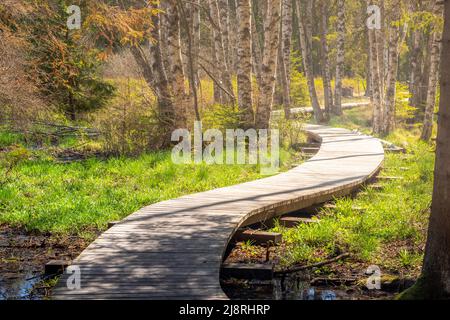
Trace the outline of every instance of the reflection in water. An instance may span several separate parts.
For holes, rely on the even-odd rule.
[[[295,274],[286,276],[279,278],[275,278],[271,281],[246,281],[226,280],[222,281],[222,288],[229,298],[237,300],[257,299],[260,300],[339,300],[351,298],[345,290],[336,290],[333,288],[322,288],[314,287],[310,285],[311,280],[309,276],[305,274]]]
[[[8,275],[0,277],[0,300],[28,300],[39,299],[39,297],[32,294],[32,290],[35,285],[41,280],[42,277],[31,274],[13,274],[9,276]]]

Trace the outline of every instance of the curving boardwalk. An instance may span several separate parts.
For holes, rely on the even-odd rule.
[[[376,139],[346,130],[313,125],[308,125],[306,129],[310,135],[323,143],[317,155],[305,163],[285,173],[264,179],[187,196],[159,203],[143,208],[104,233],[85,250],[73,263],[81,267],[81,289],[72,291],[65,286],[67,276],[63,276],[54,291],[54,299],[227,299],[220,286],[219,275],[223,256],[228,242],[238,227],[247,224],[287,213],[329,200],[335,196],[348,194],[378,172],[384,160],[384,153],[381,143]]]

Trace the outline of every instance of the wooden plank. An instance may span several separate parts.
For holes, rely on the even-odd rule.
[[[321,141],[320,151],[308,162],[280,175],[165,201],[146,207],[129,216],[100,236],[73,262],[81,267],[82,290],[75,292],[67,289],[65,285],[68,275],[63,275],[54,291],[54,299],[226,299],[220,285],[220,270],[226,247],[234,232],[247,223],[264,221],[330,200],[336,196],[348,195],[371,178],[379,171],[384,159],[384,153],[381,143],[376,139],[346,130],[312,125],[308,125],[307,130],[310,140]]]
[[[282,234],[278,233],[256,230],[252,230],[248,229],[246,230],[240,230],[235,234],[234,239],[237,241],[251,241],[253,245],[272,244],[280,244],[282,241]]]
[[[281,218],[280,219],[280,224],[285,227],[288,228],[293,228],[301,224],[306,224],[317,223],[321,221],[317,219],[304,218],[300,217],[289,216],[285,216]]]

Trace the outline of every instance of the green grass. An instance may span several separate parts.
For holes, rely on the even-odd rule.
[[[380,175],[402,177],[402,180],[379,181],[383,190],[375,190],[370,185],[354,199],[348,198],[336,199],[336,209],[324,209],[319,213],[320,223],[299,226],[292,229],[286,229],[277,225],[274,230],[282,233],[288,248],[282,256],[282,265],[318,262],[343,252],[351,253],[353,260],[370,264],[376,264],[382,267],[395,269],[400,265],[406,273],[416,273],[421,264],[431,201],[434,163],[433,147],[418,140],[419,133],[417,129],[410,131],[399,129],[385,139],[407,148],[408,154],[387,154],[384,167]],[[368,120],[369,112],[365,108],[345,111],[345,116],[339,119],[332,119],[332,125],[370,131],[365,124]]]
[[[0,131],[0,149],[3,148],[9,147],[9,146],[17,144],[22,143],[22,136],[18,134],[5,131]]]
[[[119,220],[146,205],[192,193],[240,183],[261,178],[259,167],[252,165],[176,165],[172,163],[170,152],[156,152],[142,155],[136,158],[111,158],[105,161],[93,158],[82,162],[65,164],[57,163],[45,154],[34,154],[35,159],[20,162],[12,171],[5,182],[0,184],[0,223],[24,228],[30,231],[47,232],[61,234],[73,234],[89,237],[98,230],[104,230],[109,221]],[[285,169],[289,167],[291,162],[297,161],[290,152],[283,150],[280,156]]]

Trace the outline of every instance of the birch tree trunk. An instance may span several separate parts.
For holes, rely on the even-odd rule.
[[[214,22],[213,30],[214,46],[215,55],[216,55],[217,68],[220,74],[221,85],[229,92],[227,93],[233,93],[232,83],[226,60],[223,37],[223,29],[219,13],[219,8],[217,0],[209,0],[210,13],[212,18]],[[221,103],[226,104],[232,103],[233,99],[229,95],[222,93],[221,96]]]
[[[373,106],[373,132],[380,135],[382,127],[382,99],[381,92],[382,88],[381,81],[380,60],[378,47],[378,38],[375,29],[368,29],[369,51],[370,58],[371,78],[371,83],[372,87],[371,94],[372,95],[371,99]],[[368,0],[366,4],[371,5],[371,1]]]
[[[237,0],[237,12],[239,24],[238,31],[238,47],[237,56],[238,54],[237,73],[238,101],[239,109],[242,115],[242,122],[247,128],[252,126],[254,122],[253,102],[252,91],[252,43],[251,26],[252,22],[251,9],[251,0]]]
[[[291,86],[291,71],[290,73],[291,63],[290,61],[291,57],[291,42],[293,30],[292,27],[293,20],[292,17],[292,0],[282,0],[282,17],[281,38],[282,40],[280,62],[281,79],[283,90],[283,103],[285,115],[285,119],[290,119],[291,99],[290,94],[291,96],[290,84]]]
[[[296,10],[299,32],[299,40],[301,48],[302,53],[302,57],[305,74],[307,79],[308,87],[309,94],[316,122],[320,123],[324,121],[324,117],[319,103],[315,86],[314,79],[313,66],[311,48],[309,44],[311,42],[307,38],[307,32],[305,26],[305,22],[301,13],[301,0],[296,2]]]
[[[333,97],[331,83],[331,76],[329,58],[329,53],[327,37],[328,33],[328,5],[327,0],[323,0],[323,1],[320,5],[320,13],[322,17],[320,18],[321,26],[320,25],[321,33],[320,37],[321,41],[321,50],[323,83],[324,91],[324,98],[325,116],[328,120],[333,107]]]
[[[192,42],[193,50],[193,66],[195,74],[196,80],[196,87],[199,87],[200,83],[199,73],[198,68],[198,63],[200,51],[201,31],[200,26],[201,20],[201,16],[200,12],[199,7],[201,3],[201,0],[196,0],[192,6],[192,26],[193,34],[192,38],[193,44]]]
[[[429,81],[425,112],[424,116],[423,127],[421,137],[422,140],[427,141],[431,140],[432,133],[434,116],[436,101],[436,96],[438,81],[438,72],[440,57],[440,34],[437,32],[433,32],[433,42],[431,54],[430,59],[430,70]]]
[[[417,30],[413,32],[412,47],[411,64],[410,83],[409,88],[411,95],[410,101],[410,105],[417,108],[420,100],[418,97],[419,93],[420,80],[421,76],[420,56],[421,50],[420,46],[421,34]]]
[[[230,22],[228,0],[217,0],[218,2],[220,20],[221,34],[223,44],[225,59],[224,58],[228,71],[231,72],[232,66],[231,52],[230,45],[230,29],[231,31]]]
[[[344,68],[345,52],[345,0],[338,0],[337,5],[338,14],[337,29],[338,38],[337,39],[337,49],[336,64],[335,87],[335,99],[334,104],[333,113],[337,115],[342,115],[342,80]]]
[[[258,87],[261,87],[262,83],[262,49],[260,44],[260,40],[256,26],[256,21],[255,16],[256,15],[252,14],[252,26],[251,24],[252,30],[252,54],[253,70],[257,81]]]
[[[171,75],[171,85],[175,108],[176,108],[176,118],[175,120],[176,124],[182,128],[186,128],[187,115],[186,114],[186,104],[187,100],[185,83],[185,79],[183,71],[183,65],[181,48],[180,25],[180,17],[177,6],[176,0],[172,0],[167,3],[167,32],[168,60],[169,64],[168,69]]]
[[[259,129],[268,129],[273,102],[276,80],[276,75],[278,55],[280,25],[281,15],[281,0],[268,0],[267,10],[264,28],[265,41],[264,46],[264,52],[262,70],[262,78],[257,107],[256,122],[256,127]]]
[[[388,74],[387,78],[386,97],[385,104],[384,125],[383,134],[389,134],[395,127],[395,105],[396,87],[398,70],[399,56],[399,51],[400,29],[399,25],[400,13],[397,9],[394,13],[395,18],[393,23],[396,24],[390,28],[389,55]]]

